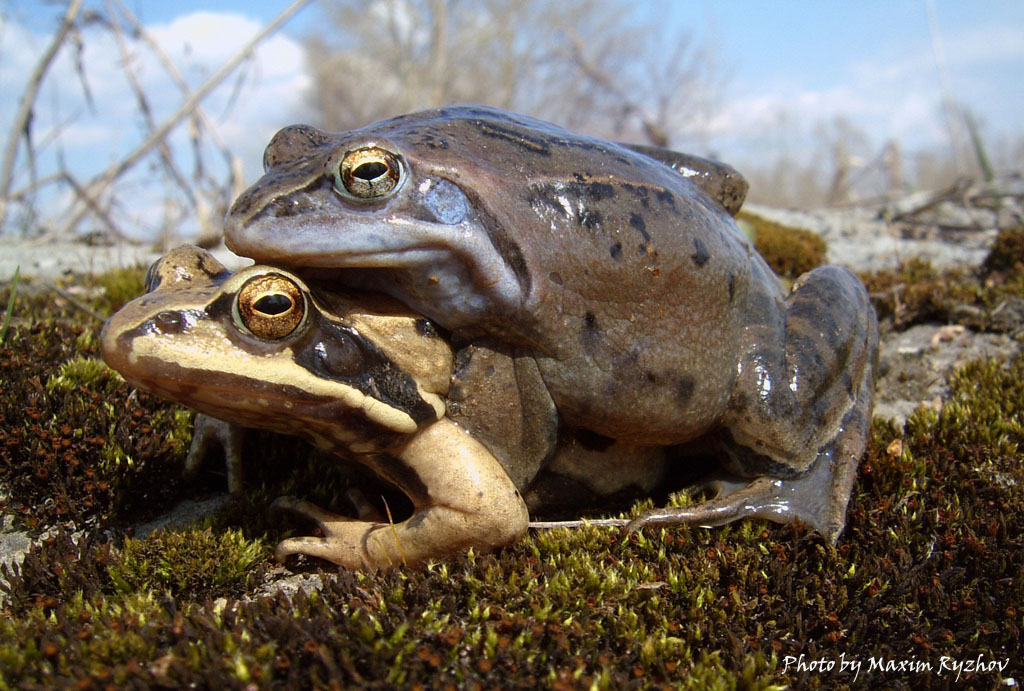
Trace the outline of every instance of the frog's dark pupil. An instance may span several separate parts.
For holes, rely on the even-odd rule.
[[[274,294],[260,297],[253,305],[254,309],[264,314],[273,315],[278,315],[288,311],[293,305],[291,298],[283,294]]]
[[[387,165],[381,162],[368,162],[357,166],[353,171],[353,176],[362,180],[371,181],[385,174],[388,170]]]

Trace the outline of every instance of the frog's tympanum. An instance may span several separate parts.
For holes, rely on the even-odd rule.
[[[299,125],[279,131],[265,151],[265,176],[234,202],[225,236],[230,248],[259,262],[287,266],[298,275],[267,268],[245,270],[233,277],[164,283],[107,327],[104,356],[126,363],[143,359],[141,336],[161,345],[147,358],[174,372],[163,385],[142,373],[128,377],[224,419],[266,426],[264,410],[272,409],[277,429],[301,431],[320,443],[359,456],[411,495],[417,511],[400,532],[406,552],[423,559],[472,546],[496,546],[517,536],[526,524],[508,493],[518,487],[529,509],[655,486],[669,465],[686,463],[690,441],[714,450],[731,480],[717,497],[689,507],[658,510],[638,518],[633,527],[662,523],[721,524],[747,516],[809,523],[834,542],[844,526],[846,507],[870,419],[877,340],[876,318],[861,283],[846,269],[824,266],[802,276],[788,293],[733,222],[747,184],[728,166],[660,149],[623,145],[585,137],[536,120],[481,107],[454,107],[405,116],[338,135]],[[383,526],[343,521],[304,507],[324,524],[324,541],[287,542],[284,547],[353,565],[395,562],[395,548],[385,546]],[[286,335],[266,338],[246,323],[244,281],[264,271],[297,285],[306,320]],[[367,290],[390,294],[414,312],[377,309]],[[426,364],[433,349],[450,346],[455,350],[451,365]],[[415,331],[424,316],[445,329],[444,339]],[[344,332],[358,347],[318,346]],[[398,339],[382,324],[399,316],[407,322]],[[325,365],[338,350],[359,352],[341,365]],[[328,405],[314,414],[303,403],[309,395]],[[217,343],[214,365],[197,363]],[[212,377],[223,362],[231,384]],[[192,381],[182,372],[190,367],[205,376]],[[397,354],[392,341],[411,345]],[[283,375],[285,364],[302,375]]]

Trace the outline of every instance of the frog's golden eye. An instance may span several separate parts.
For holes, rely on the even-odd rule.
[[[275,274],[268,274],[253,278],[242,287],[237,296],[235,305],[237,317],[244,326],[258,338],[270,340],[283,338],[293,333],[302,324],[306,309],[305,299],[301,289],[295,282],[283,276]]]
[[[335,187],[340,193],[349,195],[360,200],[378,201],[388,197],[397,189],[403,174],[403,167],[399,158],[387,150],[377,147],[367,147],[348,152],[342,160],[335,177]]]

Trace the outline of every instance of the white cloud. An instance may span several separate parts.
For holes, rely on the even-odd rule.
[[[784,148],[791,154],[819,152],[821,142],[815,139],[815,127],[842,118],[862,129],[879,152],[888,139],[898,140],[906,151],[948,146],[948,131],[941,106],[943,94],[930,42],[907,43],[898,54],[877,53],[849,65],[844,80],[819,88],[808,88],[792,81],[741,85],[726,101],[720,112],[708,121],[705,136],[711,140],[711,148],[741,157]],[[999,73],[1017,71],[1024,56],[1024,27],[989,25],[962,32],[947,29],[943,37],[948,72],[955,99],[980,112],[983,120],[997,131],[1019,132],[1018,120],[1009,113],[985,112],[985,106],[998,100],[995,96],[1016,80]]]
[[[78,180],[86,181],[134,149],[147,133],[122,64],[121,51],[110,32],[92,26],[84,30],[81,63],[93,105],[85,99],[71,44],[63,46],[40,90],[33,118],[33,139],[40,148],[38,176],[42,177],[58,169],[58,151]],[[249,179],[259,174],[260,153],[275,130],[301,117],[310,80],[305,70],[303,47],[298,42],[279,32],[259,45],[253,56],[204,100],[202,105],[231,150],[246,162]],[[259,22],[234,13],[195,12],[166,24],[147,26],[147,30],[178,69],[191,90],[197,89],[262,28]],[[51,38],[11,21],[3,27],[0,62],[0,122],[12,123],[25,82]],[[185,97],[145,42],[125,36],[126,50],[152,110],[157,126],[178,109]],[[169,140],[183,170],[190,173],[193,167],[187,123],[181,123]],[[129,174],[132,185],[166,185],[166,180],[149,180],[150,171],[144,162]],[[224,165],[217,153],[206,156],[206,165]],[[26,170],[15,185],[27,183]],[[54,134],[60,135],[44,146]]]

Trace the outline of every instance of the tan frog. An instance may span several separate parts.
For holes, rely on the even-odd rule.
[[[729,471],[748,480],[701,508],[656,512],[640,522],[717,522],[748,515],[807,520],[834,542],[844,525],[846,506],[870,420],[877,341],[877,321],[862,284],[846,269],[825,266],[802,276],[788,293],[733,222],[747,185],[730,167],[660,149],[621,145],[576,134],[544,122],[491,108],[456,106],[404,116],[336,135],[305,126],[286,127],[273,138],[264,155],[266,174],[234,203],[224,231],[229,248],[259,261],[288,265],[309,279],[386,292],[445,327],[463,354],[459,370],[476,383],[470,388],[500,407],[509,399],[502,386],[479,387],[492,366],[475,363],[473,345],[513,362],[514,382],[528,392],[527,418],[549,397],[560,426],[592,432],[590,447],[615,442],[643,447],[668,447],[704,438],[716,445]],[[522,458],[552,449],[552,429],[542,426],[525,434]],[[469,414],[466,427],[486,436],[486,424]]]
[[[222,420],[304,436],[320,447],[357,459],[404,491],[413,502],[415,514],[395,527],[384,521],[351,520],[286,496],[276,503],[320,522],[325,537],[286,538],[277,548],[277,557],[303,552],[354,568],[418,562],[472,548],[485,551],[512,541],[527,530],[527,509],[514,483],[486,448],[445,417],[444,397],[450,386],[453,353],[428,322],[385,296],[363,295],[358,306],[341,292],[313,297],[302,282],[287,272],[257,265],[231,274],[207,252],[187,246],[168,253],[150,270],[149,292],[125,306],[106,323],[101,338],[103,358],[130,382]]]

